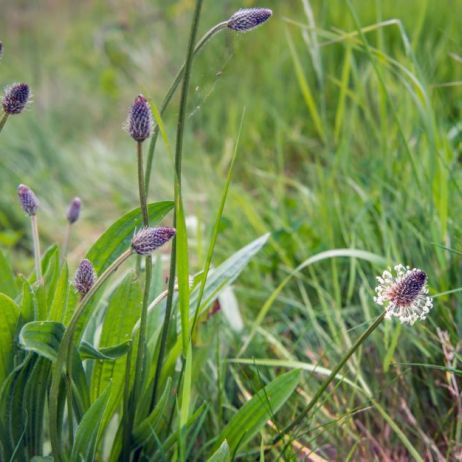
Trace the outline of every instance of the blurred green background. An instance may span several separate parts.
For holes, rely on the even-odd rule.
[[[201,224],[191,241],[193,265],[203,260],[209,222],[214,216],[244,107],[246,111],[240,142],[237,168],[218,243],[217,256],[222,259],[267,230],[273,233],[272,242],[235,288],[248,326],[284,277],[308,257],[333,248],[357,248],[383,255],[392,265],[400,262],[426,270],[434,293],[460,287],[461,175],[462,2],[450,0],[335,0],[245,1],[206,1],[200,27],[202,33],[241,7],[270,6],[275,14],[266,26],[243,36],[226,31],[217,36],[195,60],[184,154],[187,213]],[[36,191],[42,203],[40,224],[45,242],[62,241],[67,203],[76,195],[83,197],[83,216],[76,229],[71,257],[75,262],[108,224],[137,203],[135,152],[131,140],[121,128],[132,100],[140,91],[158,106],[184,56],[193,1],[105,0],[1,1],[0,34],[5,50],[0,65],[0,83],[29,82],[35,97],[26,114],[11,118],[0,137],[0,244],[14,256],[28,253],[27,224],[16,202],[16,185],[24,182]],[[453,454],[460,445],[460,427],[453,402],[444,386],[445,374],[429,368],[416,371],[400,363],[445,364],[436,328],[448,330],[457,350],[462,324],[459,294],[439,297],[429,323],[403,332],[389,322],[357,365],[381,402],[406,429],[413,444],[421,450],[428,446],[421,434],[432,434],[443,454]],[[371,300],[375,273],[384,270],[355,260],[340,259],[321,262],[290,282],[261,324],[273,337],[257,336],[250,348],[256,356],[278,356],[283,350],[298,360],[309,358],[331,366],[360,327],[379,312]],[[155,160],[150,200],[171,199],[172,165],[161,142]],[[366,434],[352,423],[345,424],[345,432],[320,436],[335,447]],[[173,104],[164,118],[173,141],[177,104]],[[388,424],[377,414],[364,418],[370,431]],[[404,413],[399,396],[407,396],[416,424]],[[14,267],[26,271],[32,268],[16,257]],[[334,403],[340,410],[349,398],[341,395]],[[388,454],[401,461],[399,446]],[[376,437],[385,446],[389,435]],[[426,414],[430,406],[436,416]]]

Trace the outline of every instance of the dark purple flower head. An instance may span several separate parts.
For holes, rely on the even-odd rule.
[[[3,109],[6,114],[12,115],[21,113],[30,99],[30,90],[28,85],[24,83],[17,83],[9,86],[5,88],[3,97],[2,102]]]
[[[24,211],[30,216],[36,215],[39,206],[39,202],[36,196],[30,188],[25,185],[21,184],[17,187],[17,192],[19,199],[20,203]]]
[[[149,104],[143,95],[139,95],[135,100],[130,110],[127,122],[127,130],[130,135],[135,141],[142,142],[148,138],[151,134],[153,123],[151,110]]]
[[[389,290],[389,299],[396,305],[400,307],[411,305],[420,294],[423,287],[424,287],[427,277],[425,272],[416,269],[407,275],[393,287]]]
[[[0,40],[0,59],[3,55],[3,44]]]
[[[174,236],[176,232],[175,228],[165,227],[160,227],[156,228],[148,227],[137,232],[133,238],[131,245],[133,250],[140,255],[149,255],[158,248],[162,246]]]
[[[88,259],[83,259],[80,264],[76,272],[74,280],[74,285],[78,292],[83,296],[87,294],[95,282],[96,276],[92,263]]]
[[[71,224],[75,223],[78,219],[80,214],[81,206],[81,200],[79,197],[75,197],[71,202],[68,209],[67,214],[67,219],[70,224]]]
[[[248,9],[242,9],[233,14],[229,20],[228,19],[227,27],[235,31],[242,32],[246,32],[252,30],[261,25],[269,19],[272,15],[272,10],[265,8],[250,8]]]

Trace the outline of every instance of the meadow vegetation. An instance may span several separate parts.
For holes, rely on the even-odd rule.
[[[0,65],[0,83],[28,82],[34,98],[23,113],[9,118],[0,134],[0,285],[2,361],[0,403],[1,460],[44,460],[51,453],[49,399],[53,373],[55,378],[56,415],[64,422],[59,434],[62,456],[54,452],[55,460],[179,460],[460,461],[462,422],[460,351],[461,309],[461,234],[462,177],[459,159],[461,137],[462,4],[450,1],[346,0],[269,0],[263,5],[249,1],[203,2],[197,38],[242,7],[264,6],[273,9],[271,21],[243,35],[226,29],[214,37],[193,61],[187,106],[181,105],[181,87],[162,119],[156,113],[171,82],[185,58],[196,0],[80,1],[1,2],[0,32],[4,50]],[[83,257],[91,261],[99,277],[130,244],[133,234],[143,223],[138,197],[136,144],[121,126],[137,94],[147,98],[161,127],[148,198],[149,225],[177,227],[177,278],[169,280],[170,243],[154,252],[146,333],[147,372],[135,386],[140,320],[148,259],[134,256],[109,278],[88,304],[68,350],[75,365],[57,382],[60,343],[79,299],[71,281]],[[300,416],[340,360],[383,311],[374,301],[376,276],[399,263],[425,270],[434,307],[426,320],[403,326],[397,319],[382,321],[356,351],[302,421]],[[26,183],[41,200],[37,214],[43,257],[44,286],[36,281],[29,220],[17,202],[17,185]],[[82,215],[72,227],[67,264],[61,263],[67,205],[75,195],[82,199]],[[165,364],[153,395],[169,281],[173,313],[166,340]],[[174,160],[181,114],[185,122],[180,196],[174,194]],[[65,400],[75,402],[71,426]],[[122,423],[129,412],[134,409],[129,432]],[[143,142],[145,160],[150,140]]]

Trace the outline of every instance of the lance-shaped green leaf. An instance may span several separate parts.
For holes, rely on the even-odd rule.
[[[34,352],[45,358],[46,358],[53,362],[56,359],[59,346],[65,330],[65,326],[61,323],[54,321],[36,321],[25,324],[21,329],[19,337],[19,343],[25,350]]]
[[[0,292],[5,294],[13,298],[17,295],[18,289],[13,272],[9,263],[2,251],[0,251]]]
[[[110,384],[106,389],[90,407],[83,417],[77,429],[75,441],[72,452],[71,460],[80,461],[95,461],[95,456],[98,438],[101,431],[101,422],[110,394]]]
[[[230,462],[231,460],[230,448],[226,440],[225,439],[221,445],[209,459],[207,459],[207,462]]]
[[[131,341],[127,341],[120,344],[109,347],[102,348],[98,349],[86,341],[82,341],[80,345],[79,350],[82,360],[86,359],[107,360],[114,360],[121,357],[125,355],[129,349]]]
[[[274,418],[274,414],[279,410],[292,394],[298,384],[300,376],[300,370],[293,370],[279,376],[256,393],[249,401],[245,403],[233,417],[223,430],[220,435],[214,449],[217,450],[225,439],[228,443],[232,454],[257,434],[269,419]]]
[[[3,293],[0,293],[0,386],[12,369],[13,365],[13,352],[15,335],[20,312],[19,308],[13,300]]]

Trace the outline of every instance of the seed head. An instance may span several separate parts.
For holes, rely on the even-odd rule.
[[[25,185],[21,184],[17,187],[17,192],[19,199],[20,203],[24,211],[30,216],[36,215],[39,206],[39,202],[36,196],[30,188]]]
[[[142,229],[136,233],[132,240],[131,247],[138,255],[149,255],[158,248],[162,246],[174,236],[176,232],[175,228],[165,227],[160,227],[156,228],[148,227]]]
[[[389,319],[394,316],[399,318],[402,323],[407,323],[412,325],[418,319],[424,320],[427,316],[433,305],[431,297],[428,296],[427,277],[424,272],[416,268],[411,269],[402,265],[397,265],[394,269],[395,275],[392,274],[391,270],[384,272],[381,277],[378,277],[379,284],[376,289],[377,296],[375,298],[376,303],[386,306],[386,313],[385,317]]]
[[[12,115],[21,113],[30,99],[30,90],[28,85],[24,83],[16,83],[5,88],[3,97],[2,102],[3,109],[6,114]]]
[[[67,219],[70,224],[71,224],[75,223],[78,219],[80,214],[81,206],[81,200],[79,197],[75,197],[71,202],[68,209],[67,214]]]
[[[96,276],[92,263],[88,259],[83,259],[79,265],[75,275],[74,281],[74,285],[77,291],[83,296],[87,294],[95,282]]]
[[[139,95],[134,101],[133,105],[131,107],[126,125],[126,129],[130,135],[135,141],[142,142],[148,138],[151,134],[153,122],[151,110],[149,104],[143,95]]]
[[[261,25],[269,19],[272,15],[272,10],[265,8],[251,8],[247,9],[241,9],[232,15],[228,21],[227,26],[229,29],[240,32],[247,32],[256,28]]]

